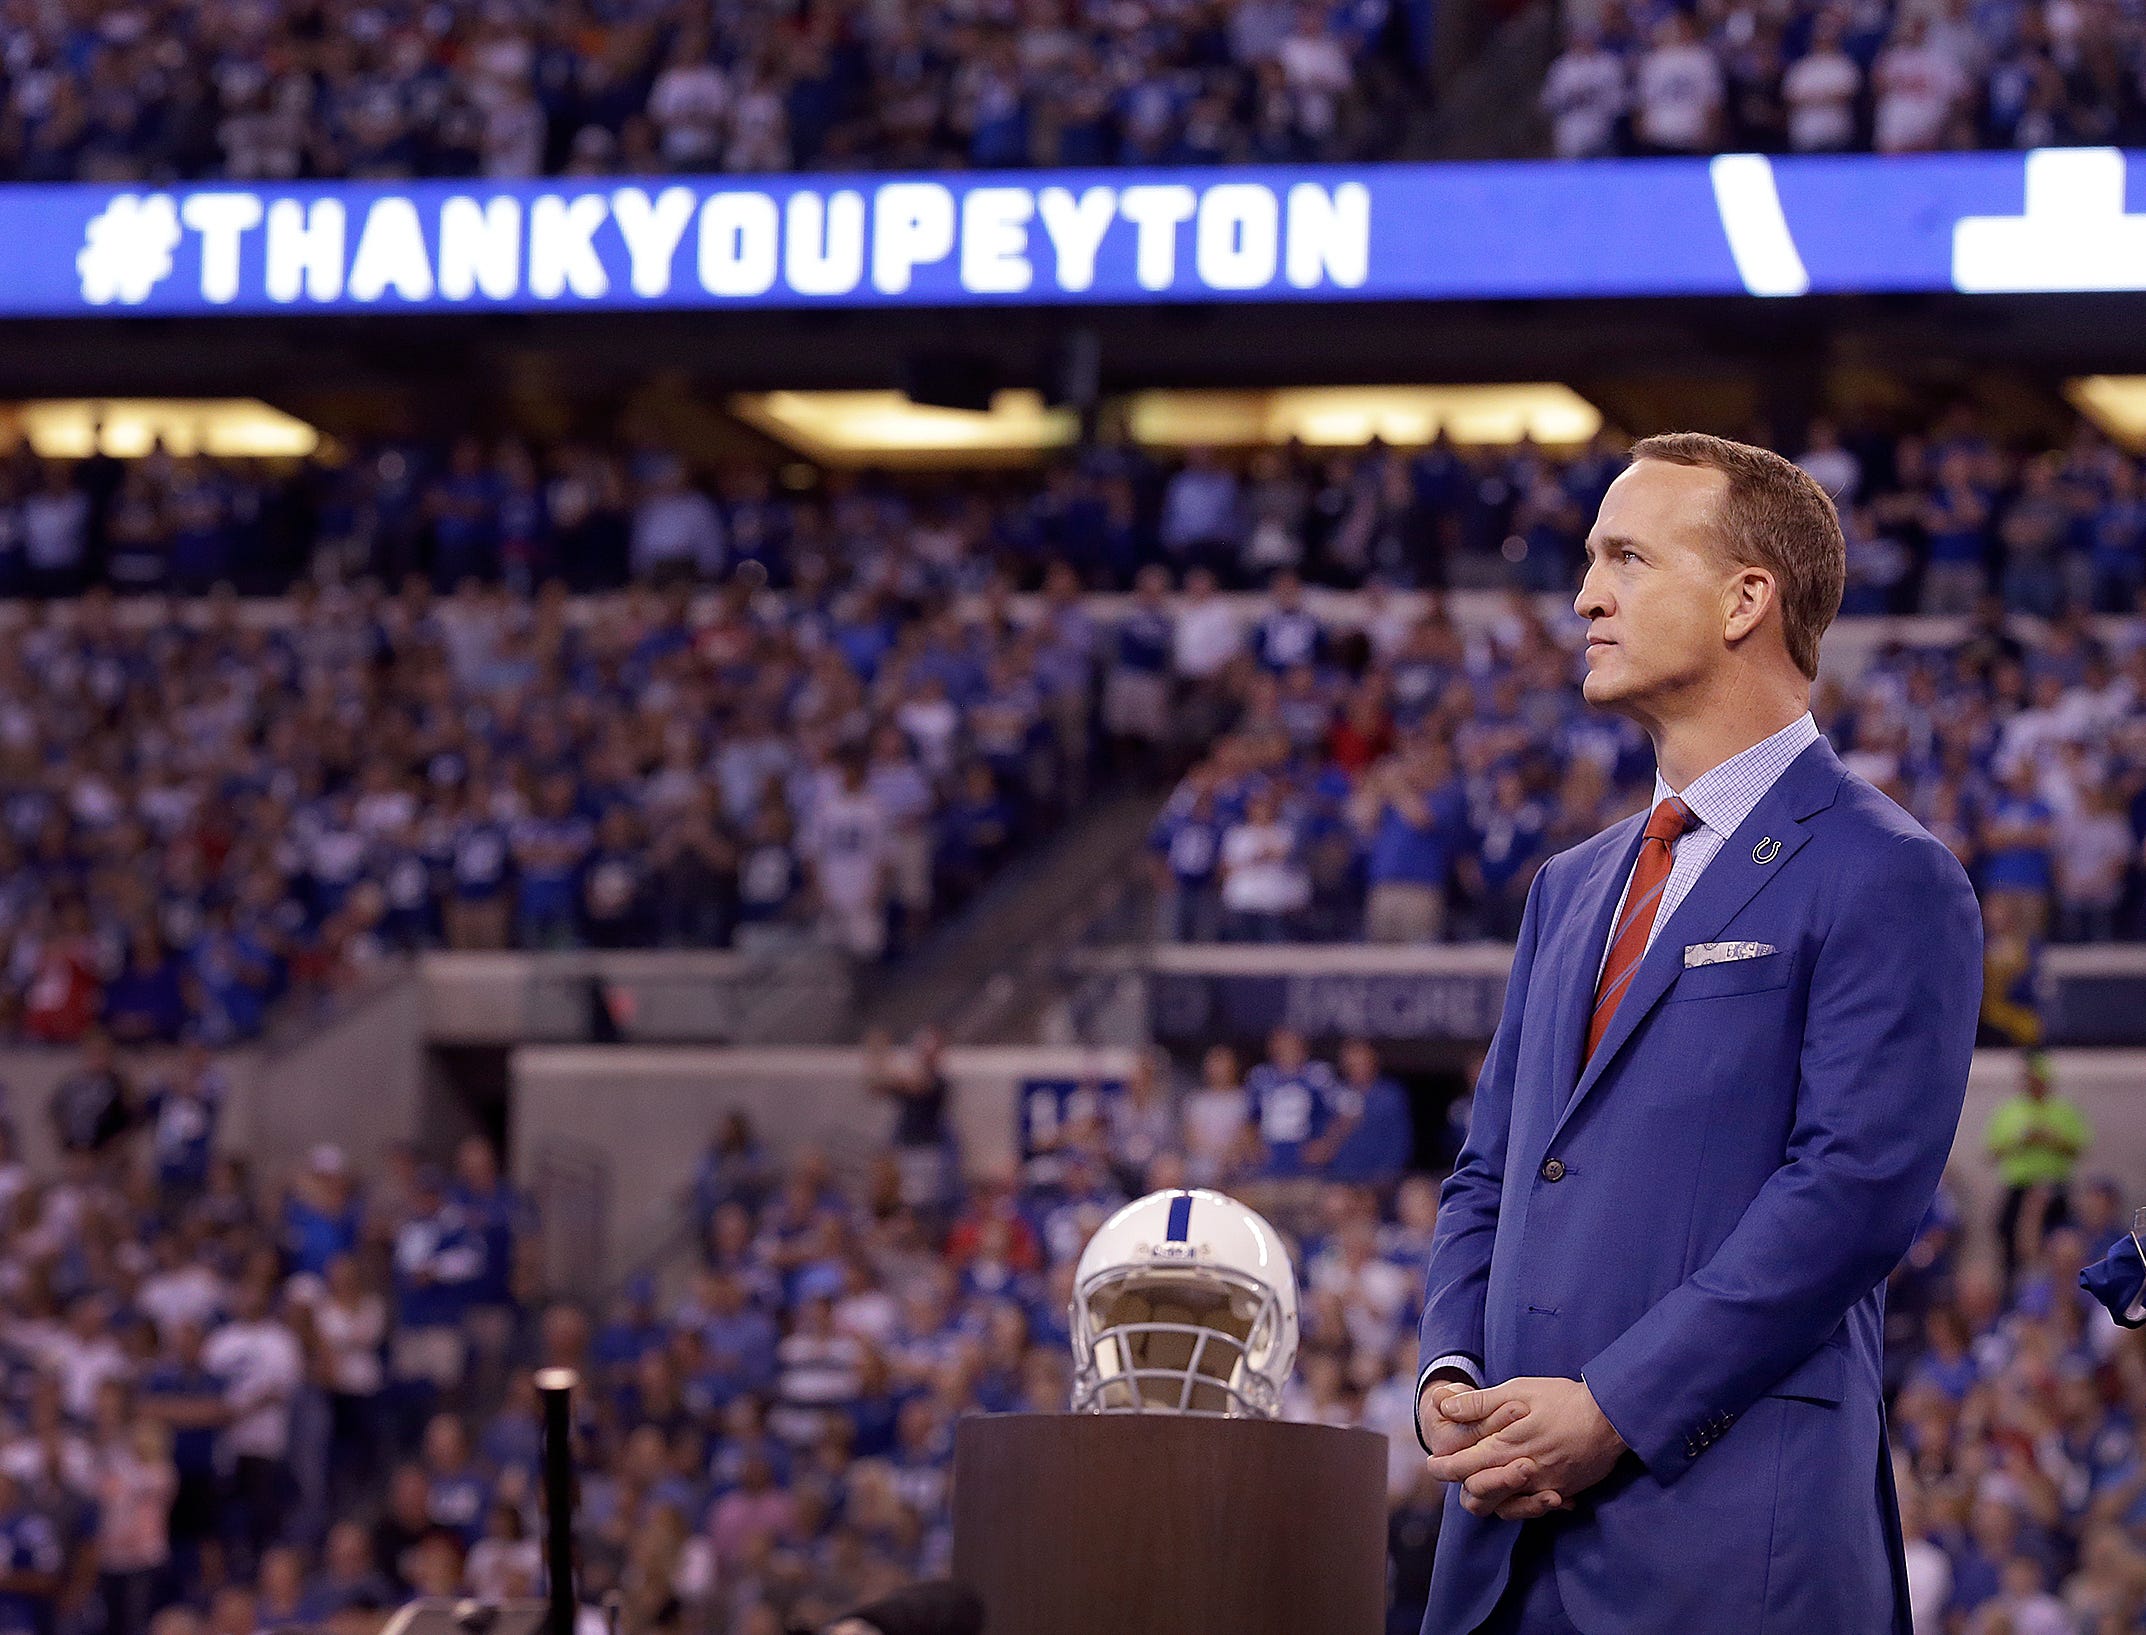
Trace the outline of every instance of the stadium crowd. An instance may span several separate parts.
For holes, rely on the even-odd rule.
[[[121,1043],[251,1038],[284,994],[321,994],[360,979],[386,953],[420,947],[717,946],[818,936],[864,960],[916,936],[934,909],[962,900],[1014,846],[1044,830],[1077,796],[1086,762],[1090,625],[1061,574],[1048,618],[1016,624],[998,595],[966,614],[921,587],[907,596],[846,578],[765,618],[736,583],[705,622],[691,618],[685,586],[636,590],[577,623],[557,585],[529,600],[473,583],[442,600],[416,578],[399,596],[297,593],[289,623],[263,630],[220,600],[198,625],[167,618],[143,634],[122,626],[102,592],[51,608],[0,652],[0,913],[6,1026],[32,1040],[67,1043],[99,1028]]]
[[[2146,133],[2140,70],[2146,35],[2122,7],[1938,1],[1916,6],[1813,0],[1777,7],[1715,2],[1688,7],[1607,1],[1566,14],[1578,18],[1539,93],[1558,155],[1878,152],[2137,144]]]
[[[1571,645],[1529,599],[1512,597],[1500,622],[1472,639],[1438,615],[1371,622],[1338,637],[1305,609],[1298,586],[1284,578],[1251,630],[1233,636],[1227,678],[1232,723],[1184,777],[1151,832],[1152,865],[1161,893],[1160,934],[1169,939],[1430,941],[1514,937],[1530,883],[1540,863],[1646,804],[1654,770],[1650,742],[1632,723],[1589,709],[1577,694]],[[2068,613],[2032,648],[2008,632],[2003,606],[1989,596],[1955,645],[1883,644],[1853,681],[1828,675],[1816,688],[1812,713],[1840,755],[1954,849],[1984,900],[1994,958],[2011,959],[2013,942],[2139,940],[2146,925],[2146,624],[2126,622],[2124,642],[2105,642],[2084,615]],[[1105,689],[1156,644],[1127,645],[1127,623]],[[1185,612],[1173,629],[1179,655],[1200,635]],[[1991,998],[2014,1002],[2022,973],[2012,971]]]
[[[1099,767],[1163,765],[1204,745],[1155,836],[1171,937],[1511,936],[1533,866],[1619,815],[1646,786],[1645,739],[1578,701],[1570,620],[1549,623],[1519,594],[1486,634],[1392,588],[1467,578],[1470,562],[1525,590],[1569,588],[1585,522],[1620,460],[1608,439],[1558,464],[1536,450],[1379,449],[1313,459],[1267,450],[1244,475],[1204,453],[1171,468],[1105,449],[1027,489],[970,485],[927,496],[859,477],[798,496],[745,472],[706,492],[675,457],[561,449],[544,484],[522,449],[374,450],[280,489],[197,461],[14,463],[16,503],[0,508],[0,554],[33,589],[89,593],[29,603],[0,663],[0,1028],[44,1042],[251,1038],[283,997],[336,991],[393,949],[728,944],[815,935],[868,961],[904,947],[1065,812]],[[2091,434],[2022,461],[1955,416],[1930,436],[1876,444],[1816,427],[1801,458],[1843,499],[1850,535],[1849,612],[1976,610],[1972,638],[1952,648],[1887,647],[1853,679],[1828,678],[1816,714],[1838,748],[1957,848],[1991,903],[1997,946],[2140,936],[2146,805],[2146,650],[2100,638],[2078,610],[2138,607],[2146,531],[2137,465]],[[286,619],[256,622],[224,585],[271,560],[299,568]],[[170,585],[139,565],[156,562],[207,601],[150,603],[137,630],[110,587]],[[1348,616],[1313,612],[1305,583],[1364,586]],[[2008,610],[2060,616],[2031,650],[2004,626]],[[625,591],[570,604],[566,569]],[[1123,601],[1088,603],[1083,588],[1126,584]]]
[[[1341,1041],[1336,1063],[1284,1030],[1250,1068],[1215,1046],[1184,1085],[1161,1055],[1139,1057],[1124,1081],[1080,1086],[1019,1168],[959,1182],[956,1162],[912,1167],[902,1153],[932,1147],[952,1161],[951,1095],[928,1040],[887,1068],[899,1138],[844,1171],[810,1148],[777,1162],[738,1112],[722,1118],[681,1207],[701,1233],[694,1263],[633,1279],[596,1307],[546,1295],[537,1218],[478,1137],[462,1142],[446,1174],[402,1148],[364,1175],[335,1147],[315,1148],[288,1177],[255,1176],[220,1140],[213,1089],[183,1118],[157,1098],[37,1171],[0,1149],[0,1607],[22,1635],[250,1635],[269,1629],[367,1634],[405,1596],[539,1592],[536,1364],[579,1369],[580,1559],[588,1598],[615,1598],[622,1635],[782,1635],[947,1565],[951,1428],[964,1412],[1064,1408],[1071,1364],[1065,1312],[1079,1249],[1117,1202],[1163,1186],[1209,1183],[1258,1201],[1282,1225],[1302,1288],[1303,1346],[1283,1412],[1298,1420],[1367,1425],[1389,1438],[1391,1631],[1414,1635],[1442,1502],[1412,1434],[1416,1323],[1439,1189],[1415,1155],[1456,1151],[1468,1103],[1455,1104],[1441,1140],[1364,1041]],[[1891,1284],[1887,1370],[1919,1628],[1954,1635],[2118,1635],[2146,1614],[2146,1351],[2076,1287],[2078,1269],[2122,1230],[2117,1189],[2087,1170],[2055,1213],[2046,1188],[2020,1216],[2016,1272],[1969,1253],[1949,1184]]]
[[[1372,0],[1323,5],[1295,0],[1114,0],[1001,0],[989,5],[791,6],[744,0],[710,9],[668,0],[551,4],[522,0],[322,0],[235,8],[192,0],[125,0],[89,9],[20,4],[8,7],[0,118],[0,173],[15,181],[142,181],[570,175],[1300,161],[1379,156],[1400,141],[1414,79],[1413,8]]]

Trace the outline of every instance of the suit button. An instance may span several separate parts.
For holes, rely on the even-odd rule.
[[[1541,1167],[1540,1174],[1543,1179],[1553,1183],[1562,1179],[1565,1173],[1565,1167],[1560,1159],[1550,1158],[1545,1161]]]

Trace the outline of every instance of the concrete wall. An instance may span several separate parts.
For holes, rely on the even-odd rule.
[[[593,988],[599,984],[623,998],[615,1022],[622,1042],[710,1044],[827,1043],[839,1037],[848,1019],[854,985],[844,960],[829,950],[807,947],[785,955],[693,950],[588,950],[545,952],[434,952],[420,956],[426,1037],[435,1044],[585,1043],[590,1037]]]
[[[411,974],[372,994],[299,1043],[273,1054],[261,1053],[248,1098],[244,1137],[257,1173],[274,1173],[297,1162],[311,1145],[325,1140],[338,1143],[361,1170],[379,1163],[392,1143],[417,1140],[422,1128],[426,1059],[424,1036],[425,993],[421,980]]]
[[[748,1112],[770,1150],[780,1155],[808,1142],[826,1147],[837,1160],[861,1160],[884,1146],[892,1127],[893,1107],[865,1089],[862,1053],[851,1049],[787,1048],[724,1050],[658,1047],[524,1047],[511,1054],[510,1165],[525,1186],[579,1174],[609,1195],[601,1211],[603,1244],[592,1256],[613,1272],[642,1260],[678,1228],[680,1201],[720,1116],[733,1105]],[[1120,1076],[1130,1060],[1126,1050],[963,1048],[947,1051],[954,1125],[969,1173],[984,1173],[1017,1161],[1015,1089],[1024,1077]],[[591,1255],[587,1245],[569,1242],[558,1247],[578,1259]]]

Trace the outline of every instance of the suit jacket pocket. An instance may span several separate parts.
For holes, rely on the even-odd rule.
[[[1845,1357],[1840,1347],[1830,1344],[1821,1347],[1779,1380],[1763,1395],[1794,1398],[1821,1404],[1836,1405],[1843,1399],[1845,1379]]]
[[[1785,986],[1791,977],[1793,956],[1792,950],[1780,950],[1775,953],[1682,969],[1663,1002],[1710,998],[1763,991]]]

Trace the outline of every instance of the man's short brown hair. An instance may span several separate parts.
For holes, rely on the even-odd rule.
[[[1727,480],[1714,531],[1717,546],[1731,565],[1766,567],[1778,584],[1782,629],[1790,657],[1808,678],[1816,679],[1821,637],[1839,611],[1845,584],[1845,543],[1836,508],[1820,484],[1800,467],[1771,450],[1695,432],[1678,432],[1644,438],[1631,447],[1631,459],[1717,470]]]

